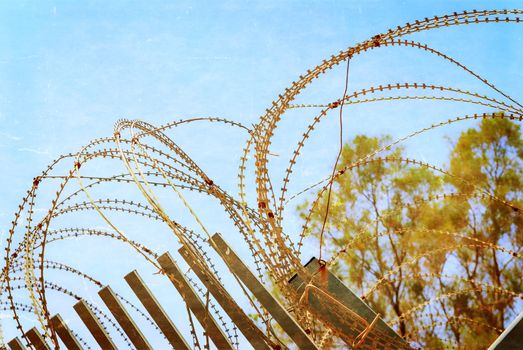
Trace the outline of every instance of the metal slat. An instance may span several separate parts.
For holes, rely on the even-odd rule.
[[[81,300],[73,307],[98,344],[99,344],[102,349],[113,350],[118,350],[107,333],[102,326],[97,318],[84,300]]]
[[[157,259],[162,268],[167,275],[186,303],[189,308],[194,314],[205,331],[218,349],[233,349],[233,347],[229,341],[229,340],[205,306],[176,264],[169,253],[165,253]]]
[[[250,270],[237,255],[228,245],[223,239],[220,234],[216,234],[211,237],[211,244],[217,251],[228,266],[231,272],[235,274],[242,282],[254,295],[263,306],[273,317],[296,344],[301,349],[318,349],[314,343],[305,332],[286,310],[271,294],[267,289]]]
[[[198,257],[192,255],[186,245],[178,250],[181,255],[201,281],[214,297],[223,309],[229,316],[233,322],[256,350],[261,349],[270,350],[271,348],[265,341],[262,332],[237,304],[212,273],[206,266],[202,266],[198,262]]]
[[[320,266],[319,262],[316,258],[312,258],[304,267],[313,277],[310,283],[322,291],[322,293],[311,291],[307,294],[308,298],[306,302],[310,310],[316,317],[329,324],[339,331],[343,335],[342,338],[350,343],[365,329],[365,325],[360,322],[355,324],[347,320],[346,315],[341,312],[344,307],[350,312],[356,314],[369,324],[371,324],[377,315],[366,303],[342,283],[336,276],[326,269],[320,273]],[[380,318],[378,318],[375,326],[371,331],[365,341],[367,345],[375,349],[387,349],[391,347],[395,349],[412,349],[405,340],[399,335],[384,321]],[[296,275],[291,278],[289,283],[296,291],[300,295],[304,294],[306,284],[300,276]],[[333,304],[334,308],[325,307],[326,294],[332,297],[337,302]]]
[[[98,293],[104,303],[119,324],[137,349],[152,349],[144,336],[121,303],[118,298],[109,286],[104,286]]]
[[[12,350],[26,350],[26,348],[17,336],[10,341],[8,343],[9,348]]]
[[[62,341],[68,349],[73,350],[81,350],[83,349],[78,341],[59,314],[54,315],[50,321],[56,332]]]
[[[516,318],[505,330],[487,350],[512,350],[523,349],[523,311]]]
[[[40,333],[35,327],[33,327],[25,334],[28,339],[29,339],[30,343],[34,346],[36,350],[50,350],[50,348],[49,347]]]
[[[147,311],[158,326],[169,342],[176,350],[190,350],[190,348],[162,307],[145,284],[142,279],[136,271],[133,271],[124,277],[124,278]]]

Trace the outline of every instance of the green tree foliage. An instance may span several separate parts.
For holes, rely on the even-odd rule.
[[[404,149],[398,147],[380,152],[378,156],[366,157],[391,142],[390,137],[357,136],[344,146],[338,170],[341,174],[335,181],[331,195],[329,215],[325,231],[326,249],[334,256],[339,255],[337,263],[330,268],[355,291],[366,297],[366,301],[405,337],[417,339],[423,347],[449,346],[465,349],[485,349],[521,308],[516,296],[523,291],[522,280],[523,263],[519,254],[523,245],[523,220],[520,210],[523,198],[523,144],[519,125],[503,118],[484,119],[477,127],[464,131],[455,142],[444,172],[404,158]],[[303,219],[309,217],[308,232],[317,239],[325,216],[327,196],[325,192],[317,206],[310,212],[310,202],[302,203],[298,209]]]

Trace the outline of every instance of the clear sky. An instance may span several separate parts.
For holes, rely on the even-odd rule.
[[[16,201],[25,191],[28,183],[48,162],[62,152],[76,150],[89,139],[110,134],[117,118],[142,119],[158,125],[181,117],[213,115],[253,123],[277,95],[302,73],[332,54],[379,32],[414,19],[466,9],[479,8],[515,8],[518,1],[225,1],[215,2],[177,1],[173,2],[155,1],[86,1],[80,4],[68,1],[2,1],[0,8],[0,158],[3,164],[0,213],[2,222],[8,222]],[[518,61],[511,55],[502,54],[522,38],[504,35],[510,42],[497,40],[494,47],[481,46],[483,38],[474,34],[475,40],[469,45],[483,48],[480,55],[502,61],[499,70]],[[454,54],[467,50],[468,42],[443,48]],[[509,76],[491,78],[508,80],[505,85],[513,84],[519,77],[520,72],[512,70]],[[503,27],[498,32],[518,28],[512,25]],[[466,28],[460,31],[474,33],[475,29]],[[365,75],[380,71],[376,67]],[[445,36],[439,35],[440,45]]]
[[[41,170],[61,153],[74,152],[91,139],[111,135],[115,121],[120,118],[139,119],[158,125],[177,119],[200,116],[217,116],[252,125],[283,89],[299,76],[325,58],[378,33],[416,19],[468,9],[517,8],[521,2],[515,1],[268,1],[83,1],[0,1],[0,211],[0,234],[3,239],[19,201]],[[435,47],[464,62],[515,97],[522,97],[520,64],[523,58],[521,25],[464,27],[416,35],[417,40],[426,40]],[[374,84],[419,81],[460,85],[473,89],[476,85],[472,79],[427,56],[403,50],[384,49],[385,55],[373,52],[352,62],[350,90]],[[374,134],[387,133],[400,136],[437,120],[461,115],[474,109],[451,110],[450,115],[436,115],[450,110],[440,106],[414,104],[409,106],[375,107],[371,117],[356,107],[349,118],[362,117],[360,122],[347,125],[347,136],[362,132]],[[177,141],[191,150],[206,169],[223,183],[230,178],[221,173],[221,165],[234,155],[230,176],[234,173],[245,136],[233,133],[224,139],[216,131],[200,127],[189,133],[177,131]],[[320,144],[328,150],[309,155],[315,161],[329,159],[304,169],[293,189],[298,190],[328,173],[335,155],[336,135],[335,123],[327,124],[327,129]],[[440,163],[448,151],[441,132],[437,144],[414,143],[409,152],[421,159],[428,158]],[[325,95],[340,92],[341,76],[331,84],[318,82],[320,88],[302,102],[326,102],[321,93],[324,87]],[[291,143],[293,148],[303,130],[289,122],[275,147],[285,149],[288,134],[293,137]],[[236,177],[223,187],[234,190]],[[214,144],[209,135],[216,137]]]

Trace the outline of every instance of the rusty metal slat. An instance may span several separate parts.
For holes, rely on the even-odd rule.
[[[182,246],[178,251],[201,281],[203,283],[223,309],[229,316],[233,322],[256,350],[261,349],[270,350],[271,348],[264,340],[263,334],[260,330],[238,305],[216,278],[209,270],[206,266],[201,266],[198,262],[199,258],[193,255],[186,246]]]
[[[214,344],[219,349],[233,349],[233,347],[229,340],[205,306],[176,264],[169,253],[165,253],[157,259],[162,268],[167,275],[186,303],[189,308],[194,314]]]
[[[35,327],[33,327],[25,334],[28,339],[29,339],[30,343],[34,346],[36,350],[50,350],[50,348],[49,347],[40,333]]]
[[[50,321],[56,332],[62,341],[68,349],[73,350],[81,350],[83,349],[78,341],[59,314],[54,315]]]
[[[8,343],[9,348],[12,350],[26,350],[26,348],[17,336],[10,341]]]
[[[320,277],[320,266],[319,262],[316,258],[312,258],[304,267],[313,276],[311,284],[331,296],[340,304],[338,308],[345,306],[349,310],[355,313],[369,324],[376,318],[377,314],[360,298],[339,280],[336,276],[326,269],[323,275]],[[362,330],[355,327],[345,319],[338,309],[330,309],[325,306],[325,296],[311,292],[309,292],[307,303],[312,313],[322,320],[330,324],[337,329],[349,339],[354,339],[360,334]],[[372,343],[373,339],[380,338],[388,343],[393,344],[393,347],[399,349],[412,349],[405,340],[399,335],[384,321],[380,318],[378,318],[376,325],[367,338]],[[289,283],[296,291],[300,295],[304,293],[306,285],[300,276],[296,275],[290,279]],[[377,349],[387,348],[377,344],[371,345]],[[376,333],[375,337],[371,336]]]
[[[223,239],[220,234],[216,233],[210,238],[211,245],[220,255],[230,269],[254,295],[263,306],[273,317],[296,344],[301,349],[318,349],[313,341],[305,332],[280,303],[271,294],[267,289],[250,270],[237,255],[228,245]]]
[[[81,300],[73,306],[73,307],[98,344],[99,344],[102,349],[113,350],[117,350],[117,348],[97,318],[84,300]]]
[[[124,278],[147,311],[158,326],[169,342],[176,350],[190,350],[189,346],[162,307],[136,271],[132,271],[131,273],[127,274]]]
[[[106,286],[97,292],[101,298],[129,338],[129,339],[137,349],[152,349],[144,336],[121,303],[116,295],[109,286]]]

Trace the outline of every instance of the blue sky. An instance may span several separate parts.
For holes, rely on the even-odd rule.
[[[50,161],[62,153],[74,152],[91,139],[111,135],[115,121],[120,118],[139,119],[158,125],[177,119],[200,116],[217,116],[252,125],[283,89],[304,72],[331,55],[387,29],[416,19],[468,9],[517,8],[518,1],[223,1],[210,2],[178,1],[170,3],[163,1],[85,1],[81,3],[68,1],[5,1],[0,3],[0,160],[3,165],[0,175],[0,234],[4,238],[13,213],[32,180]],[[517,98],[522,97],[520,63],[523,58],[521,25],[499,25],[453,28],[413,36],[463,61]],[[479,86],[474,80],[449,66],[420,53],[396,49],[384,49],[358,58],[351,65],[350,90],[376,84],[407,81],[422,81],[463,86],[472,89]],[[356,107],[347,116],[347,135],[389,133],[399,136],[438,120],[461,115],[475,109],[468,107],[458,109],[449,105],[398,104],[389,106],[380,105],[369,110]],[[202,126],[176,131],[175,139],[192,154],[226,189],[235,190],[234,174],[246,134]],[[319,147],[307,154],[311,162],[304,164],[293,189],[298,190],[328,173],[335,155],[336,141],[336,122],[326,122],[315,141]],[[449,150],[443,135],[458,131],[449,129],[434,133],[434,142],[413,142],[410,151],[415,157],[441,162]],[[276,135],[275,152],[283,154],[296,144],[305,124],[298,120],[282,122],[282,132]],[[327,81],[320,81],[303,102],[325,102],[326,96],[341,94],[341,77],[336,70]],[[274,160],[278,180],[283,175],[277,172],[288,157]],[[293,229],[297,222],[291,214],[289,225]]]
[[[517,6],[517,2],[436,1],[432,2],[406,1],[322,1],[202,2],[178,1],[168,5],[164,2],[106,2],[86,1],[81,5],[70,2],[22,2],[0,3],[0,118],[1,124],[0,155],[3,162],[10,165],[2,173],[2,183],[12,184],[2,187],[2,197],[19,198],[29,180],[50,160],[63,151],[73,151],[90,139],[111,133],[113,124],[118,118],[141,119],[161,124],[180,117],[214,115],[254,123],[275,96],[307,69],[319,63],[322,59],[374,34],[410,20],[461,9],[480,8],[511,8]],[[499,68],[518,62],[510,55],[497,55],[506,44],[499,40],[494,47],[485,47],[481,55],[495,55],[502,64]],[[452,50],[463,51],[463,45],[446,45]],[[512,85],[519,74],[512,71],[516,78],[504,77]],[[11,206],[2,202],[1,212],[7,211]],[[475,32],[468,27],[461,32]]]

